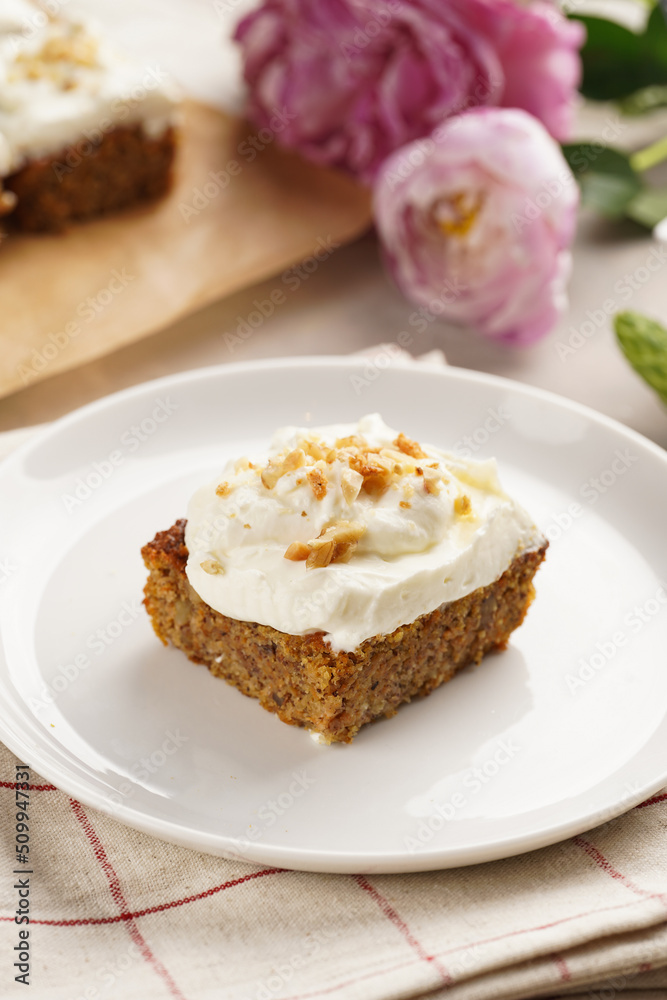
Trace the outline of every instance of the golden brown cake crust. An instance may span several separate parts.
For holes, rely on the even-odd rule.
[[[4,178],[5,189],[16,196],[16,205],[5,221],[8,228],[26,231],[60,231],[72,222],[85,220],[127,207],[133,204],[162,196],[169,190],[176,142],[174,128],[169,128],[157,138],[148,137],[140,124],[132,126],[119,126],[107,133],[96,143],[85,140],[66,148],[53,155],[32,160],[16,172]]]
[[[158,533],[141,551],[149,572],[144,602],[157,636],[165,643],[172,642],[192,660],[206,665],[213,674],[223,678],[287,723],[304,726],[320,734],[328,742],[350,742],[361,726],[377,717],[393,715],[401,703],[429,693],[469,663],[478,663],[487,651],[504,646],[513,630],[521,624],[534,595],[532,580],[545,555],[548,543],[519,555],[497,581],[425,615],[387,635],[368,638],[355,651],[334,653],[319,632],[304,637],[285,634],[269,626],[229,619],[210,608],[191,588],[185,573],[188,552],[184,540],[185,520],[178,520],[169,530]]]

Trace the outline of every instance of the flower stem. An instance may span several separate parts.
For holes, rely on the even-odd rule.
[[[630,162],[633,169],[638,172],[642,172],[655,166],[667,158],[667,136],[663,138],[645,148],[634,153],[630,158]]]

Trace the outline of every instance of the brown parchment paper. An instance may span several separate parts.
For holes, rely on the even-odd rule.
[[[275,142],[262,143],[247,123],[192,101],[185,105],[174,189],[164,201],[72,228],[59,235],[8,235],[0,245],[0,396],[98,357],[134,341],[223,296],[317,254],[318,264],[337,243],[341,245],[364,231],[371,220],[368,193],[343,176],[313,166],[278,148]]]

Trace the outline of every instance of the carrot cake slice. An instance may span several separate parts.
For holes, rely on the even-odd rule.
[[[376,413],[354,424],[279,430],[267,455],[230,461],[217,478],[194,493],[187,515],[141,550],[149,573],[144,602],[159,639],[170,642],[288,723],[306,727],[323,742],[350,742],[363,724],[395,713],[400,704],[429,693],[467,664],[478,663],[489,650],[503,647],[524,617],[534,596],[533,579],[548,545],[526,512],[500,486],[495,461],[463,460],[388,427]]]
[[[87,219],[165,194],[169,187],[175,148],[175,126],[178,95],[158,64],[139,66],[123,57],[95,27],[62,14],[50,14],[30,0],[3,0],[0,16],[0,192],[0,212],[7,212],[7,227],[30,231],[59,230],[74,221]]]

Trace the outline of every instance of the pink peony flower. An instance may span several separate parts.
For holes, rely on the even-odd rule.
[[[504,78],[502,97],[499,103],[505,107],[516,107],[528,111],[541,120],[553,137],[560,141],[567,141],[571,135],[575,93],[581,81],[581,62],[578,52],[585,38],[585,29],[581,23],[567,20],[551,3],[538,0],[529,6],[530,17],[525,16],[526,10],[518,10],[513,0],[494,0],[492,16],[493,22],[486,30],[493,35]]]
[[[235,35],[243,50],[245,78],[249,86],[248,114],[258,126],[275,128],[276,116],[282,112],[278,142],[297,149],[316,162],[340,167],[368,181],[388,154],[412,139],[426,135],[449,116],[475,106],[512,104],[537,114],[559,140],[568,136],[573,93],[579,78],[580,64],[577,50],[583,38],[582,26],[566,20],[552,5],[541,0],[525,7],[514,0],[267,0],[240,22]]]
[[[389,266],[399,286],[411,300],[450,321],[475,327],[483,335],[518,344],[526,344],[550,332],[566,303],[565,288],[571,265],[569,248],[575,232],[578,197],[577,184],[556,142],[534,117],[519,109],[476,108],[447,122],[426,139],[418,140],[396,152],[384,163],[375,182],[374,201],[376,223]]]

